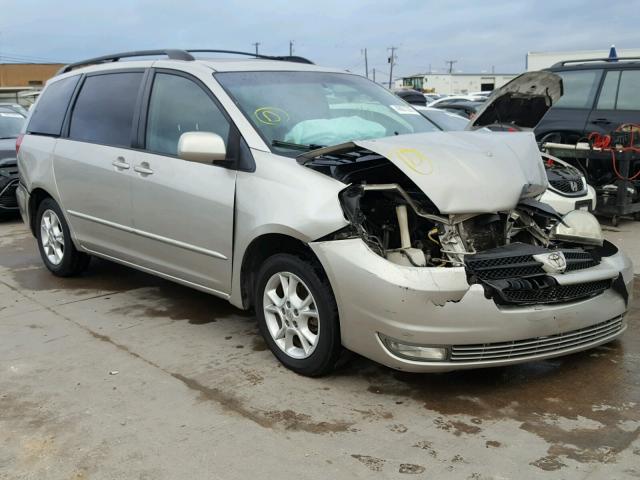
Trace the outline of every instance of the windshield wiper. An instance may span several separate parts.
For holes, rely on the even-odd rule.
[[[278,140],[273,140],[271,143],[272,146],[284,148],[288,148],[293,150],[308,151],[317,149],[325,147],[323,145],[311,144],[305,145],[307,144],[300,144]]]

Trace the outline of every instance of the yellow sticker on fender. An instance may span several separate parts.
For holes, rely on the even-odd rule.
[[[413,148],[399,148],[392,153],[394,157],[405,164],[409,168],[417,173],[424,175],[430,175],[433,171],[433,166],[430,159],[420,151]]]

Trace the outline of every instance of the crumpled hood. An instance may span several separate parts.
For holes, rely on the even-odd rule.
[[[553,104],[557,102],[563,94],[563,85],[561,77],[554,73],[546,71],[535,71],[521,74],[491,94],[469,124],[466,129],[472,130],[491,125],[512,126],[523,128],[533,129],[540,121]]]
[[[346,152],[358,146],[388,158],[426,194],[442,214],[477,213],[491,213],[513,209],[523,195],[523,191],[529,191],[529,197],[542,193],[548,185],[546,173],[533,133],[491,133],[458,131],[454,132],[437,132],[403,135],[372,140],[363,140],[307,152],[302,157],[309,159],[333,152]]]

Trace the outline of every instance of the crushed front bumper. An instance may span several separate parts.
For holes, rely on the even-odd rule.
[[[496,305],[494,301],[486,298],[483,287],[478,284],[469,285],[464,267],[444,268],[405,267],[391,263],[374,253],[359,239],[310,243],[312,248],[322,263],[331,283],[339,308],[342,342],[346,348],[394,369],[418,372],[431,372],[504,365],[568,354],[608,342],[622,334],[626,327],[623,318],[628,304],[622,295],[610,288],[595,297],[568,303],[520,307]],[[413,345],[446,347],[450,351],[486,345],[501,349],[503,343],[546,342],[547,338],[561,334],[574,335],[595,330],[609,333],[603,336],[581,337],[591,341],[561,343],[561,348],[502,358],[479,358],[452,360],[453,354],[445,361],[418,361],[400,357],[385,347],[380,335]],[[619,252],[609,257],[604,257],[598,267],[564,275],[563,282],[571,282],[574,275],[577,282],[585,281],[591,269],[595,278],[602,278],[605,270],[614,278],[620,275],[630,295],[632,291],[633,276],[631,263],[625,255]],[[621,319],[620,329],[600,330],[601,323]]]

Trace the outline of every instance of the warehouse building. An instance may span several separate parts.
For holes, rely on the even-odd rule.
[[[487,91],[491,91],[502,86],[515,77],[518,74],[504,73],[500,74],[492,73],[421,73],[402,78],[402,86],[411,88],[427,93],[434,93],[447,95],[462,94],[468,94],[474,92]]]
[[[64,65],[60,64],[43,64],[21,63],[6,63],[0,65],[0,103],[19,103],[25,106],[29,106],[33,102],[38,91],[42,89],[47,80],[55,75],[58,70]]]

